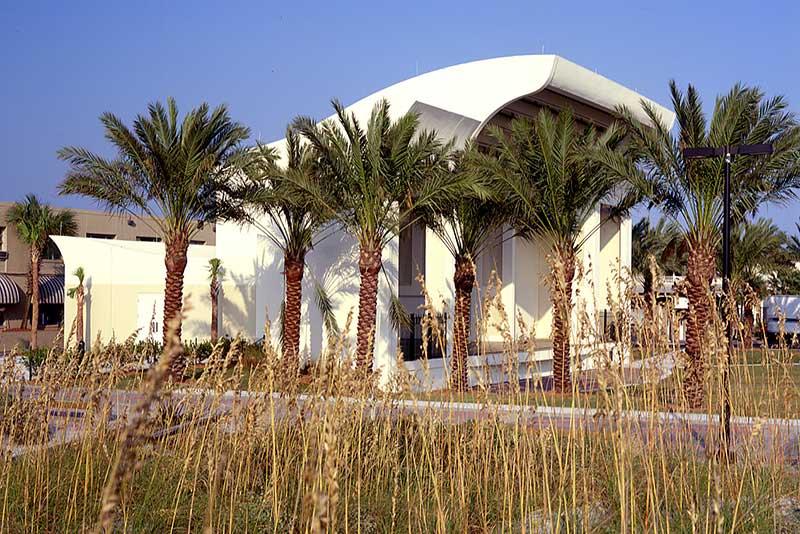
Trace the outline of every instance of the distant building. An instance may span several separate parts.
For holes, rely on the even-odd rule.
[[[28,297],[30,269],[30,254],[27,245],[21,240],[13,226],[7,222],[7,214],[13,202],[0,202],[0,352],[28,339],[30,303]],[[73,209],[77,226],[76,236],[90,239],[153,242],[160,241],[157,228],[152,219],[109,214],[101,211]],[[46,249],[41,267],[40,288],[40,312],[39,323],[41,344],[46,345],[54,338],[64,319],[65,273],[64,263],[59,249],[52,241]],[[207,225],[198,231],[192,242],[197,245],[214,245],[216,241],[215,225]],[[90,262],[87,258],[87,269]]]

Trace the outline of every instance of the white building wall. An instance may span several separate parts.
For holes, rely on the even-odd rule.
[[[504,285],[503,302],[510,320],[509,331],[517,338],[523,334],[517,318],[522,318],[528,334],[532,331],[536,339],[547,339],[551,336],[552,308],[548,278],[552,270],[548,260],[549,246],[545,240],[538,238],[532,241],[519,238],[508,240],[504,248],[511,253],[511,262],[504,261],[505,276]],[[602,231],[597,229],[600,219],[600,211],[598,208],[584,225],[583,236],[588,236],[578,255],[580,266],[577,272],[574,287],[575,320],[581,314],[587,314],[590,320],[596,321],[600,312],[608,307],[607,299],[610,286],[612,294],[618,293],[618,273],[620,269],[630,265],[630,251],[631,229],[630,219],[624,219],[619,223],[606,223]],[[499,330],[490,329],[487,337],[489,342],[502,341]],[[513,273],[506,267],[509,262],[513,265]],[[479,278],[483,283],[484,273],[480,273]],[[477,262],[485,268],[486,261]],[[577,329],[573,329],[574,334],[578,334]]]
[[[221,333],[232,337],[240,333],[249,338],[256,338],[256,270],[259,263],[259,241],[258,234],[252,227],[239,225],[232,223],[222,223],[217,225],[217,255],[222,260],[225,274],[222,284],[222,296],[220,306],[222,316],[221,325]]]
[[[455,260],[450,252],[434,231],[426,227],[425,264],[426,279],[425,284],[432,304],[439,313],[447,313],[449,326],[452,331],[455,294],[453,279],[455,271]],[[453,339],[450,334],[447,339]]]
[[[632,221],[630,217],[625,217],[621,219],[620,228],[620,260],[622,268],[628,271],[631,269],[632,255]],[[629,272],[624,274],[629,275]]]
[[[85,274],[84,284],[86,293],[84,337],[88,348],[97,338],[105,343],[112,339],[121,342],[136,332],[140,322],[138,303],[141,296],[163,295],[165,287],[164,247],[162,243],[139,242],[55,236],[53,238],[62,254],[65,266],[65,290],[75,287],[77,281],[73,274],[78,267],[83,267]],[[210,321],[211,317],[208,274],[208,260],[215,256],[215,246],[189,245],[188,262],[184,278],[184,295],[186,306],[182,336],[184,340],[207,339],[210,335]],[[65,295],[65,328],[67,337],[75,319],[75,301]],[[163,309],[158,309],[158,317],[163,316]]]
[[[534,242],[518,238],[516,248],[517,252],[515,259],[517,278],[515,283],[517,311],[525,325],[527,333],[531,332],[532,326],[536,337],[546,337],[550,330],[549,317],[549,293],[546,288],[546,282],[545,278],[549,270],[546,259],[544,246],[538,239]]]
[[[600,231],[601,212],[598,205],[583,227],[581,238],[586,238],[578,258],[582,261],[583,275],[582,279],[577,278],[581,276],[580,269],[576,272],[576,277],[574,302],[575,306],[573,314],[574,321],[572,331],[573,341],[577,342],[581,333],[576,326],[580,314],[585,314],[592,320],[596,320],[596,311],[599,307],[599,296],[605,294],[604,285],[606,274],[602,264],[602,249]]]
[[[225,294],[223,308],[225,332],[231,335],[241,334],[249,338],[257,339],[263,336],[269,319],[273,346],[279,347],[279,319],[284,296],[283,253],[262,231],[250,226],[244,227],[231,223],[220,223],[217,230],[218,252],[226,269]],[[320,285],[331,299],[337,323],[351,350],[355,350],[359,292],[358,244],[352,237],[340,229],[329,229],[321,233],[327,236],[307,254],[303,285],[303,297],[301,323],[301,356],[309,361],[316,361],[326,346],[329,338],[315,296],[315,286]],[[392,294],[397,292],[398,238],[394,237],[383,250],[383,270],[380,274],[376,324],[375,351],[375,365],[387,374],[394,367],[397,339],[389,313]],[[350,313],[352,313],[349,329],[345,331]],[[269,222],[265,221],[260,224],[269,228]]]

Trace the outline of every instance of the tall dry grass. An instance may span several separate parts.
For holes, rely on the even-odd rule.
[[[718,436],[712,417],[720,411],[722,366],[725,352],[724,324],[718,319],[706,338],[709,401],[699,420],[712,420],[710,431],[657,417],[662,411],[685,411],[680,370],[666,380],[627,387],[622,358],[656,357],[681,350],[668,335],[668,325],[679,318],[670,301],[653,310],[652,318],[645,321],[628,276],[621,272],[601,303],[585,298],[574,310],[574,344],[592,355],[599,368],[600,392],[574,394],[559,396],[519,385],[518,351],[533,350],[535,327],[504,308],[497,294],[498,280],[481,291],[482,313],[474,331],[504,330],[504,367],[509,388],[477,388],[465,395],[418,392],[419,378],[398,372],[387,389],[355,371],[348,337],[332,340],[314,365],[301,376],[286,371],[269,342],[257,350],[238,338],[226,349],[221,343],[185,384],[169,383],[164,372],[179,346],[168,346],[159,362],[139,380],[128,369],[142,358],[132,350],[133,340],[111,345],[94,344],[92,353],[79,362],[71,353],[51,352],[32,383],[16,382],[8,365],[1,370],[2,427],[5,443],[0,469],[0,532],[190,532],[754,532],[797,531],[795,510],[800,502],[797,467],[783,454],[797,448],[796,443],[770,450],[764,445],[776,425],[768,419],[797,416],[796,356],[785,343],[775,350],[735,351],[732,377],[734,414],[758,416],[737,433],[736,453],[726,461],[717,454]],[[613,328],[602,330],[594,310],[603,306],[616,317]],[[468,401],[481,404],[479,411],[463,412],[440,401]],[[556,420],[544,407],[566,406],[575,408]],[[525,335],[509,334],[512,320]],[[479,359],[487,356],[479,343]],[[68,428],[52,428],[69,420]]]

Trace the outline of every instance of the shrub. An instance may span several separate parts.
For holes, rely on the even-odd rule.
[[[209,340],[192,340],[184,343],[184,352],[189,360],[200,362],[204,361],[211,357],[217,347]],[[220,337],[217,342],[218,348],[218,357],[223,360],[229,351],[231,344],[231,339],[227,337]]]
[[[32,380],[34,375],[37,373],[39,369],[46,359],[49,351],[45,348],[38,348],[36,349],[28,349],[22,354],[28,373],[29,380]]]

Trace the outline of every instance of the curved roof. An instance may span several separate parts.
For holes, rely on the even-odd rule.
[[[376,102],[385,98],[390,104],[391,117],[395,119],[412,110],[419,112],[424,127],[433,127],[444,136],[454,136],[458,142],[476,136],[490,119],[507,105],[526,96],[548,89],[610,113],[619,105],[626,105],[640,121],[648,122],[641,106],[642,99],[651,103],[659,113],[664,125],[671,129],[675,117],[673,112],[620,84],[556,55],[522,55],[495,58],[465,63],[426,73],[395,84],[361,99],[346,108],[365,122]],[[271,145],[281,150],[283,144],[282,140]]]

